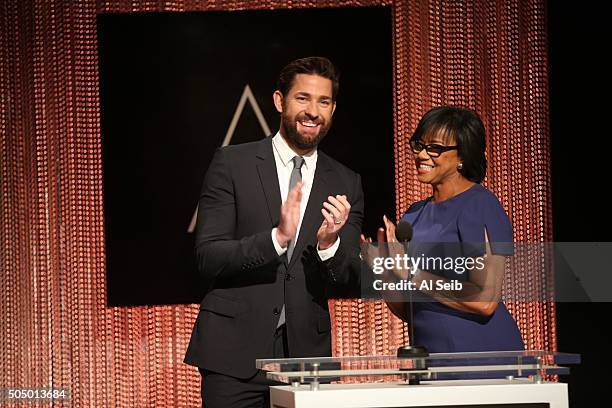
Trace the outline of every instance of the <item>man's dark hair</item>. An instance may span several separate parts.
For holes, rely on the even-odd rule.
[[[458,147],[458,155],[462,160],[463,166],[459,171],[464,177],[473,182],[480,183],[485,177],[487,169],[485,130],[483,123],[478,115],[472,111],[458,106],[442,106],[431,109],[421,119],[412,138],[419,141],[428,136],[440,135],[448,143],[454,142]]]
[[[324,57],[313,56],[299,59],[292,61],[281,70],[277,82],[277,89],[285,96],[292,86],[296,75],[301,74],[317,75],[332,80],[332,99],[335,103],[339,88],[339,72],[330,60]]]

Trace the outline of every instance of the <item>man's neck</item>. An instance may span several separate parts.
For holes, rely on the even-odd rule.
[[[292,141],[287,138],[284,133],[282,127],[279,131],[279,132],[282,138],[292,151],[298,155],[303,156],[309,155],[311,153],[315,150],[316,150],[316,147],[311,149],[301,149],[293,144]]]

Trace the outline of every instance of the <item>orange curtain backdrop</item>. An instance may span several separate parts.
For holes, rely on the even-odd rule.
[[[551,241],[551,223],[545,1],[401,1],[397,0],[343,1],[133,1],[6,0],[0,6],[0,286],[0,387],[69,387],[71,394],[70,406],[196,406],[199,402],[199,374],[181,362],[198,309],[197,305],[120,308],[106,307],[102,176],[96,18],[98,12],[191,11],[385,5],[393,7],[393,32],[394,134],[395,146],[397,217],[412,203],[429,193],[417,180],[405,144],[421,115],[435,104],[461,104],[476,109],[482,116],[489,134],[489,175],[485,184],[497,194],[514,223],[515,240],[523,242]],[[334,353],[338,355],[394,353],[396,347],[407,340],[404,325],[391,316],[384,304],[359,301],[337,301],[329,303],[334,320]],[[554,303],[509,304],[529,349],[556,349]],[[521,294],[538,285],[537,277],[508,275],[506,290]]]

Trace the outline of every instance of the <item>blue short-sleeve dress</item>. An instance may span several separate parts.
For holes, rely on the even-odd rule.
[[[433,203],[431,197],[413,204],[402,218],[413,226],[413,235],[411,247],[420,243],[469,243],[470,252],[469,256],[478,256],[484,254],[485,228],[491,247],[492,254],[512,255],[513,232],[510,220],[495,195],[479,184],[475,184],[467,190],[440,203]],[[429,301],[417,301],[413,306],[414,344],[427,347],[432,353],[455,352],[524,350],[524,345],[516,323],[502,301],[491,316],[484,316],[457,310],[429,298]]]

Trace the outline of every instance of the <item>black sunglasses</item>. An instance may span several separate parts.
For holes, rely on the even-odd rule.
[[[432,157],[439,157],[443,153],[450,150],[457,150],[459,146],[446,146],[438,144],[425,144],[419,141],[411,138],[409,144],[411,149],[414,154],[419,154],[424,148],[428,155]]]

